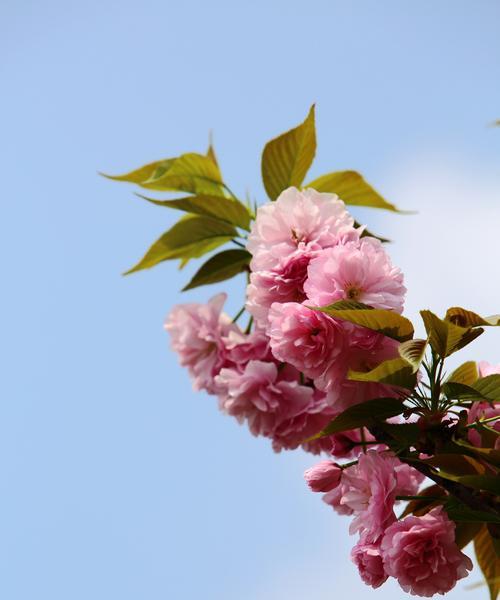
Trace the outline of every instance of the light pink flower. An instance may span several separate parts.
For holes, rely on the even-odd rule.
[[[328,492],[338,486],[342,474],[342,470],[338,465],[331,461],[327,460],[323,460],[312,467],[305,471],[304,476],[309,487],[314,492]]]
[[[353,509],[348,505],[342,502],[344,494],[345,494],[348,488],[348,484],[344,484],[342,478],[341,479],[340,484],[332,490],[324,494],[322,498],[323,502],[324,502],[330,506],[340,515],[345,516],[349,516],[354,513]]]
[[[371,450],[359,456],[358,464],[345,469],[342,476],[343,494],[340,502],[350,508],[356,516],[351,523],[349,533],[360,532],[368,543],[374,543],[378,541],[386,529],[396,518],[393,509],[396,494],[397,480],[394,470],[397,458],[387,453],[381,453]]]
[[[402,312],[406,290],[403,284],[403,275],[400,269],[393,266],[388,255],[379,241],[373,238],[366,237],[356,242],[351,242],[323,250],[310,263],[308,269],[308,278],[303,287],[309,300],[317,306],[325,306],[341,300],[351,300],[363,303],[373,307]]]
[[[306,410],[312,401],[313,388],[301,385],[295,380],[289,377],[286,368],[279,371],[276,364],[269,362],[250,360],[241,371],[235,368],[222,368],[216,379],[216,384],[225,391],[220,394],[220,406],[223,411],[237,418],[240,422],[247,421],[249,428],[254,435],[260,435],[272,437],[275,431],[280,424],[299,415]]]
[[[239,330],[231,330],[224,341],[228,361],[243,366],[251,360],[272,360],[272,356],[269,344],[269,339],[264,330],[258,328],[249,334],[245,334]]]
[[[339,412],[355,404],[371,399],[382,397],[397,397],[401,395],[401,389],[379,383],[361,382],[348,379],[348,370],[359,371],[367,371],[372,369],[382,362],[398,356],[398,342],[368,329],[343,322],[342,326],[345,343],[342,353],[329,366],[320,377],[314,379],[317,388],[328,392],[329,402]]]
[[[250,282],[247,288],[247,301],[246,308],[254,316],[255,322],[264,328],[267,324],[267,318],[269,310],[273,302],[302,302],[306,297],[303,287],[307,276],[307,268],[311,258],[318,253],[314,251],[298,249],[282,260],[274,269],[270,270],[252,272],[250,276]]]
[[[447,518],[439,506],[421,517],[409,516],[403,520],[394,522],[386,531],[381,543],[381,549],[384,567],[388,575],[395,577],[405,592],[420,596],[430,597],[437,593],[444,594],[451,590],[459,579],[467,576],[473,565],[470,559],[460,551],[455,542],[455,524]]]
[[[479,376],[484,377],[495,374],[500,374],[500,365],[493,365],[485,361],[481,361],[477,364],[478,368]]]
[[[178,353],[181,365],[187,367],[193,379],[193,387],[197,390],[204,389],[211,393],[217,391],[213,380],[226,360],[226,349],[224,339],[230,332],[239,330],[227,315],[220,313],[226,298],[226,294],[217,294],[207,304],[189,303],[175,306],[169,314],[165,323],[165,329],[170,333],[172,348]]]
[[[332,246],[340,242],[359,238],[359,233],[354,228],[354,221],[347,212],[344,204],[336,195],[317,192],[311,189],[301,190],[291,187],[281,193],[277,200],[258,208],[256,217],[248,241],[247,249],[253,256],[250,267],[252,271],[272,270],[283,265],[282,261],[297,251],[315,250]]]
[[[273,434],[273,441],[272,445],[275,452],[279,452],[283,449],[294,449],[300,446],[306,451],[317,455],[328,448],[328,438],[322,438],[305,442],[306,440],[320,431],[331,421],[333,411],[326,401],[326,397],[324,393],[310,386],[310,382],[308,382],[307,387],[313,390],[311,401],[306,408],[299,414],[284,420],[277,426]],[[292,369],[300,378],[300,374],[292,367],[287,365],[286,369]]]
[[[351,551],[351,559],[358,568],[360,576],[364,583],[374,588],[378,588],[387,580],[388,576],[384,568],[379,544],[367,543],[362,537]]]
[[[268,332],[272,352],[276,359],[293,365],[308,377],[317,378],[321,376],[339,354],[344,346],[343,331],[338,322],[321,312],[312,310],[298,303],[286,303],[282,304],[274,303],[270,310]]]

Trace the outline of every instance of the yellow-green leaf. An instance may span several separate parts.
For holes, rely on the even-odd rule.
[[[244,271],[247,267],[251,259],[251,254],[242,249],[232,249],[224,251],[213,256],[204,263],[196,273],[188,284],[184,287],[182,291],[186,291],[193,288],[226,280]]]
[[[335,193],[348,205],[364,206],[401,212],[395,205],[387,201],[371,186],[366,182],[362,175],[355,171],[340,171],[324,175],[312,181],[305,186],[314,189],[319,192]]]
[[[268,142],[263,150],[261,167],[264,186],[269,197],[274,201],[282,191],[291,186],[299,187],[302,183],[307,172],[314,158],[316,149],[315,114],[313,104],[305,121],[297,127]]]
[[[467,361],[460,366],[452,372],[450,376],[448,377],[447,382],[451,382],[463,384],[467,385],[471,385],[475,383],[479,376],[477,365],[476,361]]]
[[[474,539],[474,545],[477,561],[482,571],[490,592],[490,600],[497,600],[500,589],[500,560],[497,556],[494,547],[493,541],[486,527],[485,525]]]
[[[402,342],[412,339],[414,332],[413,324],[406,318],[393,311],[372,308],[366,305],[359,303],[347,301],[341,301],[325,307],[308,307],[325,313],[335,318],[342,319],[378,332],[386,336]]]
[[[189,196],[184,198],[169,200],[160,200],[147,197],[140,194],[136,194],[140,197],[158,206],[181,210],[189,213],[202,215],[217,219],[237,226],[248,231],[250,228],[250,214],[246,206],[239,201],[234,199],[220,196],[203,195]]]
[[[238,232],[229,224],[207,217],[196,215],[188,215],[187,218],[183,218],[153,244],[142,259],[125,274],[129,274],[144,269],[150,268],[163,261],[173,259],[197,258],[223,244],[230,241]]]
[[[402,358],[397,358],[383,362],[373,369],[367,372],[349,370],[347,379],[364,382],[377,382],[383,384],[400,387],[411,390],[416,386],[416,373],[413,367],[409,362]]]
[[[466,345],[471,342],[485,331],[479,328],[475,329],[461,327],[449,321],[441,319],[429,310],[420,311],[429,339],[430,344],[433,349],[440,357],[445,358]]]
[[[218,166],[211,157],[195,153],[187,153],[177,158],[165,169],[162,165],[156,169],[149,178],[139,183],[144,188],[162,191],[182,191],[195,194],[201,194],[224,195],[224,189],[222,177]]]
[[[421,364],[424,358],[427,345],[427,340],[419,339],[414,339],[401,343],[398,349],[400,356],[411,364],[415,373],[419,370]]]
[[[449,321],[459,326],[466,328],[484,326],[500,326],[500,315],[494,315],[487,317],[482,317],[475,312],[458,307],[450,307],[446,313],[445,320]]]
[[[152,177],[155,172],[162,170],[167,171],[176,159],[174,157],[169,159],[165,159],[149,163],[139,168],[122,175],[111,175],[100,173],[105,177],[117,181],[121,181],[126,182],[140,184]]]

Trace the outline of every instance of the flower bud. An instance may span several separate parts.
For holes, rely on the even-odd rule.
[[[340,481],[342,470],[339,466],[331,461],[325,460],[305,471],[304,476],[310,489],[315,492],[328,492],[337,487]]]

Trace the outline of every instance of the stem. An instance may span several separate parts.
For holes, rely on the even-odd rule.
[[[238,312],[234,318],[233,318],[232,322],[235,323],[236,323],[245,310],[245,304]]]
[[[246,249],[246,246],[240,242],[234,239],[230,240],[235,244],[241,247],[242,248]]]
[[[473,423],[466,426],[465,429],[473,428],[479,425],[499,420],[500,419],[500,415],[499,415],[486,419],[477,421]]]

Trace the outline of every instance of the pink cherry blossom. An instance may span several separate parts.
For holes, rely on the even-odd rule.
[[[258,328],[249,334],[245,334],[238,329],[231,330],[224,340],[225,348],[227,356],[227,360],[238,365],[244,365],[251,360],[272,360],[272,356],[269,344],[269,339],[264,330]]]
[[[396,460],[394,468],[395,474],[396,474],[397,484],[396,494],[400,496],[412,496],[417,494],[420,486],[426,477],[414,468],[406,464]]]
[[[270,310],[268,332],[270,339],[270,344],[273,354],[278,360],[292,364],[309,378],[317,378],[322,376],[342,350],[344,344],[343,331],[338,322],[321,312],[312,310],[300,304],[291,302],[282,304],[274,303]]]
[[[437,593],[444,594],[451,590],[459,579],[467,576],[473,565],[470,559],[460,551],[455,542],[455,525],[446,515],[439,506],[421,517],[411,516],[391,524],[386,531],[381,543],[381,549],[384,567],[388,575],[395,577],[404,591],[419,596],[430,597]]]
[[[484,377],[495,374],[500,374],[500,364],[496,365],[491,364],[486,361],[481,361],[477,364],[480,377]]]
[[[360,532],[368,543],[375,543],[383,534],[385,530],[396,518],[393,509],[397,485],[397,480],[394,470],[396,462],[395,457],[387,453],[381,453],[371,450],[359,456],[358,464],[345,469],[342,476],[343,492],[341,503],[349,507],[355,515],[349,529],[350,533]]]
[[[357,567],[361,578],[365,584],[369,585],[374,588],[378,588],[387,580],[388,576],[384,568],[379,544],[367,543],[362,537],[351,551],[351,559]]]
[[[294,449],[300,446],[306,451],[313,454],[318,454],[328,448],[328,438],[321,438],[316,440],[306,441],[306,440],[320,431],[333,419],[332,415],[333,411],[326,400],[325,394],[311,386],[311,382],[308,382],[307,387],[313,390],[310,403],[307,406],[301,413],[290,417],[280,422],[277,426],[272,437],[272,447],[275,452],[279,452],[284,449]],[[286,369],[291,369],[300,376],[299,372],[287,365]]]
[[[309,487],[314,492],[327,492],[337,487],[340,482],[342,470],[338,465],[331,461],[327,460],[323,460],[312,467],[305,471],[304,476]]]
[[[221,312],[227,294],[217,294],[206,304],[193,303],[174,306],[165,323],[165,329],[170,333],[172,348],[178,353],[181,365],[187,367],[193,379],[193,386],[195,390],[205,389],[211,393],[216,391],[214,380],[226,358],[226,349],[224,338],[234,331],[238,331],[237,326],[232,323],[230,318]]]
[[[313,388],[301,385],[288,376],[286,368],[279,371],[277,365],[271,362],[252,360],[247,363],[242,371],[235,368],[222,368],[216,379],[216,384],[225,391],[220,394],[220,406],[223,411],[235,417],[241,422],[246,421],[252,434],[272,437],[275,431],[280,424],[299,415],[306,410],[312,401],[313,395]]]
[[[371,399],[382,397],[399,397],[403,391],[394,387],[378,383],[366,382],[360,382],[348,379],[348,370],[359,371],[367,371],[372,369],[382,362],[398,356],[398,342],[375,332],[346,322],[342,322],[344,348],[334,362],[333,360],[323,374],[315,379],[315,385],[320,389],[328,392],[329,402],[339,412],[355,404]]]
[[[259,207],[248,241],[247,249],[253,256],[250,267],[252,271],[268,271],[282,266],[283,261],[298,250],[303,251],[315,250],[333,246],[338,243],[359,238],[359,232],[354,229],[354,221],[346,210],[343,202],[334,194],[319,193],[311,189],[301,190],[291,187],[281,193],[276,201]]]
[[[349,487],[347,483],[344,484],[342,478],[341,479],[340,484],[332,490],[324,494],[322,497],[323,502],[324,502],[333,508],[337,514],[344,516],[349,516],[354,513],[353,509],[348,505],[342,502],[344,495]]]
[[[341,300],[351,300],[363,303],[373,307],[402,312],[406,290],[403,284],[403,275],[400,269],[393,266],[388,255],[380,242],[374,238],[366,237],[357,242],[351,242],[323,250],[310,263],[308,269],[308,278],[303,286],[309,300],[317,306],[325,306]]]
[[[500,402],[493,403],[485,402],[474,402],[468,412],[467,422],[471,424],[475,422],[495,417],[500,416]],[[483,446],[482,439],[482,430],[470,429],[468,433],[469,442],[478,447]],[[489,422],[487,426],[500,432],[500,419],[497,421]],[[497,445],[500,438],[496,438]]]
[[[297,250],[282,260],[271,270],[251,272],[250,282],[247,288],[247,301],[246,308],[254,316],[255,322],[264,328],[267,324],[267,318],[269,310],[273,302],[302,302],[306,297],[303,287],[307,276],[307,268],[311,259],[318,253],[311,250]]]

